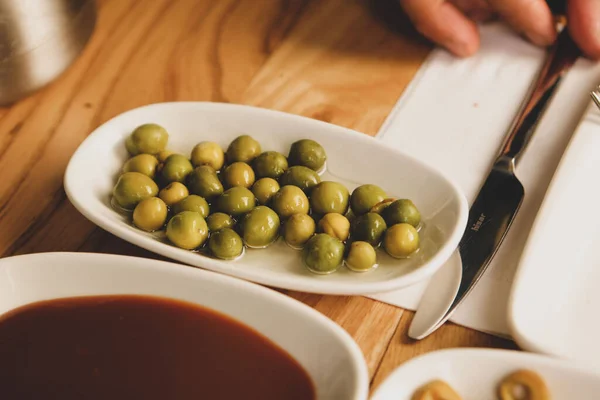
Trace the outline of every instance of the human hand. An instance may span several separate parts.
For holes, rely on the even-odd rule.
[[[556,33],[553,16],[545,0],[399,0],[400,4],[419,32],[429,39],[439,44],[458,56],[465,57],[474,54],[479,48],[479,36],[476,22],[483,22],[497,16],[503,19],[532,42],[541,46],[550,45],[556,38]],[[566,14],[568,28],[574,40],[587,56],[594,59],[600,59],[600,0],[567,0]]]

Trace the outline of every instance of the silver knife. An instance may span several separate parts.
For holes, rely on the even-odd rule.
[[[525,194],[523,186],[515,174],[515,166],[533,135],[537,126],[565,73],[580,55],[580,51],[572,40],[565,27],[560,33],[555,44],[551,49],[537,77],[519,111],[508,133],[499,155],[469,211],[468,223],[458,249],[462,263],[462,278],[453,301],[429,322],[424,325],[422,320],[416,325],[418,310],[409,329],[409,336],[414,339],[422,339],[434,331],[446,321],[472,290],[487,268],[505,237],[521,205]],[[428,290],[424,294],[435,294]]]

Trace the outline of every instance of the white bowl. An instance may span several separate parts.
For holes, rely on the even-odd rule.
[[[111,255],[78,253],[41,253],[30,255],[10,257],[0,260],[0,314],[32,302],[63,297],[118,294],[139,294],[166,297],[196,303],[227,315],[258,331],[286,351],[301,364],[311,377],[316,389],[317,399],[337,399],[362,400],[367,398],[369,381],[366,364],[359,348],[346,331],[315,310],[276,291],[234,278],[170,263],[140,258]]]
[[[448,259],[457,246],[466,226],[468,210],[467,201],[458,188],[438,171],[411,157],[395,150],[364,134],[316,120],[284,113],[246,106],[215,103],[189,102],[177,102],[150,105],[126,112],[100,126],[84,141],[72,157],[65,175],[65,190],[70,200],[79,211],[98,226],[136,245],[175,260],[270,286],[299,291],[335,294],[365,294],[389,291],[410,285],[429,277]],[[250,134],[260,141],[264,150],[275,150],[287,154],[291,143],[302,138],[310,138],[320,142],[328,153],[327,171],[321,179],[341,181],[351,190],[360,184],[369,183],[380,185],[392,196],[412,199],[420,209],[425,223],[422,233],[422,250],[410,260],[396,260],[386,256],[380,251],[379,268],[367,273],[356,273],[343,268],[331,275],[319,276],[308,272],[302,265],[299,251],[293,250],[280,241],[267,249],[247,251],[243,257],[235,261],[222,261],[177,248],[158,238],[133,227],[129,221],[112,209],[110,203],[112,188],[127,156],[124,144],[125,139],[137,125],[153,122],[163,125],[170,133],[168,148],[189,155],[193,146],[202,140],[213,140],[225,147],[239,134]]]
[[[468,348],[443,350],[429,353],[411,360],[397,368],[376,390],[370,400],[410,400],[417,389],[428,382],[437,379],[445,380],[464,400],[497,400],[496,390],[499,383],[505,376],[519,369],[529,369],[535,371],[545,380],[553,400],[587,400],[597,399],[597,394],[600,390],[600,377],[578,366],[554,358],[517,351]]]

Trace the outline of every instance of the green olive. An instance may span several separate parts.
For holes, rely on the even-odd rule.
[[[255,206],[255,198],[253,193],[248,188],[237,186],[229,189],[219,196],[216,201],[216,208],[221,212],[234,216],[238,216],[246,213],[252,210]]]
[[[131,158],[125,163],[123,168],[123,172],[138,172],[148,176],[151,178],[154,178],[158,164],[157,158],[149,154],[140,154]]]
[[[346,266],[353,271],[362,272],[370,270],[377,266],[377,262],[376,251],[371,244],[363,241],[355,241],[350,246],[346,260]]]
[[[366,184],[356,188],[352,193],[350,200],[351,208],[355,216],[359,216],[368,212],[374,206],[386,198],[386,194],[384,190],[378,186],[371,184]]]
[[[160,198],[152,197],[143,200],[136,205],[133,214],[133,223],[139,228],[145,231],[152,232],[161,229],[165,224],[167,217],[167,206]]]
[[[420,241],[418,232],[413,226],[407,223],[399,223],[388,228],[385,233],[383,241],[384,248],[389,255],[395,258],[406,258],[419,249]]]
[[[178,214],[185,211],[191,211],[199,213],[205,219],[209,214],[210,209],[208,204],[206,200],[202,197],[197,195],[189,195],[173,205],[173,213]]]
[[[165,202],[167,206],[172,206],[185,198],[189,196],[189,191],[185,185],[179,182],[173,182],[164,188],[159,192],[159,198]]]
[[[257,177],[262,178],[268,177],[270,178],[277,179],[288,169],[288,161],[284,155],[275,151],[267,151],[262,153],[256,158],[253,161],[253,167]]]
[[[279,230],[280,220],[277,214],[271,209],[265,206],[257,206],[245,215],[242,221],[241,227],[242,235],[244,242],[248,247],[255,248],[262,248],[266,247],[272,243],[277,239]]]
[[[233,228],[235,222],[232,217],[224,213],[217,212],[208,216],[206,219],[208,227],[211,232],[215,232],[221,229],[226,228]]]
[[[213,233],[210,237],[208,245],[211,252],[215,257],[226,260],[230,260],[235,259],[243,253],[243,242],[240,236],[233,230],[229,228],[225,228]]]
[[[346,241],[348,239],[350,230],[350,223],[348,219],[344,216],[338,213],[328,213],[321,218],[318,223],[318,231],[324,233],[328,234],[342,241]]]
[[[378,213],[376,214],[381,214],[386,207],[396,200],[395,198],[387,198],[379,202],[372,207],[369,212]]]
[[[305,245],[302,254],[303,261],[306,267],[312,272],[320,274],[327,274],[335,272],[342,264],[344,255],[344,245],[342,241],[327,234],[319,233],[310,238]]]
[[[315,223],[312,217],[306,214],[293,214],[286,221],[283,228],[283,235],[286,243],[293,248],[302,248],[308,240],[312,237],[315,232]]]
[[[223,193],[223,186],[215,170],[211,167],[205,164],[204,166],[196,167],[187,179],[188,187],[190,193],[195,194],[210,200],[215,198]]]
[[[236,162],[227,166],[223,174],[223,180],[225,184],[229,187],[241,186],[246,188],[250,188],[254,184],[255,178],[255,174],[252,168],[247,163],[243,162]]]
[[[303,139],[292,143],[290,150],[288,159],[290,166],[301,165],[307,167],[315,171],[320,171],[324,166],[327,158],[325,150],[320,144],[313,140],[307,139]]]
[[[184,211],[177,214],[169,220],[166,230],[166,235],[170,242],[178,247],[189,250],[195,249],[203,245],[208,237],[208,228],[205,220],[199,213],[192,211]]]
[[[329,181],[323,181],[317,185],[312,189],[310,202],[313,212],[318,214],[337,213],[345,215],[348,209],[349,195],[347,188],[343,185],[337,182]]]
[[[184,182],[187,176],[193,171],[193,167],[190,161],[186,157],[179,154],[171,154],[166,160],[161,170],[161,175],[162,181],[166,184],[173,182]]]
[[[227,149],[226,156],[228,163],[238,162],[239,161],[249,163],[261,153],[261,144],[249,135],[242,135],[232,141]]]
[[[138,126],[131,134],[126,141],[126,146],[131,155],[135,155],[144,153],[154,155],[165,149],[169,136],[165,128],[156,124],[151,123]]]
[[[125,146],[128,153],[133,156],[140,154],[140,153],[136,147],[131,136],[132,135],[128,135],[125,141]]]
[[[170,150],[163,150],[156,154],[156,157],[160,163],[164,163],[169,156],[173,154],[177,154],[174,151]]]
[[[295,186],[287,185],[289,186],[284,186],[273,196],[271,204],[273,208],[283,221],[292,215],[297,213],[308,214],[309,210],[309,201],[305,193],[299,188]]]
[[[266,205],[276,193],[280,190],[280,186],[278,182],[274,179],[270,178],[263,178],[256,181],[252,187],[252,191],[256,198],[259,204]]]
[[[143,200],[150,197],[155,197],[158,193],[158,187],[154,181],[149,177],[138,172],[126,172],[119,177],[115,186],[113,189],[113,196],[117,205],[127,210],[133,210],[138,203]]]
[[[382,216],[385,220],[388,226],[401,223],[407,223],[417,228],[421,221],[421,216],[419,211],[412,201],[407,199],[399,199],[389,204],[381,213]]]
[[[370,212],[357,217],[352,223],[352,232],[351,232],[353,240],[360,241],[364,241],[375,247],[379,246],[384,233],[387,228],[385,221],[379,214]]]
[[[215,170],[220,170],[224,164],[224,152],[220,145],[214,142],[205,141],[197,144],[193,149],[191,153],[191,158],[192,164],[196,167],[203,165],[207,165],[211,167]]]
[[[288,185],[292,185],[296,186],[300,188],[307,193],[316,185],[321,182],[321,179],[317,172],[307,167],[303,166],[292,166],[283,173],[280,178],[280,184],[283,186]]]

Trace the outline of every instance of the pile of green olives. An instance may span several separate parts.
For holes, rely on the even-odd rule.
[[[377,267],[377,250],[380,246],[393,258],[408,258],[420,249],[421,214],[412,200],[390,198],[381,187],[371,184],[360,185],[351,192],[341,183],[321,178],[327,159],[325,149],[313,139],[301,139],[292,143],[287,155],[271,150],[263,151],[260,143],[250,135],[242,135],[234,139],[226,149],[211,141],[200,142],[186,155],[168,150],[169,132],[163,127],[153,122],[136,127],[126,138],[125,146],[130,156],[123,166],[112,192],[112,205],[132,216],[133,226],[147,232],[164,231],[166,238],[172,245],[225,260],[233,260],[242,256],[246,248],[267,248],[281,237],[291,248],[301,251],[303,263],[309,271],[319,274],[330,274],[345,264],[351,271],[364,272]]]

